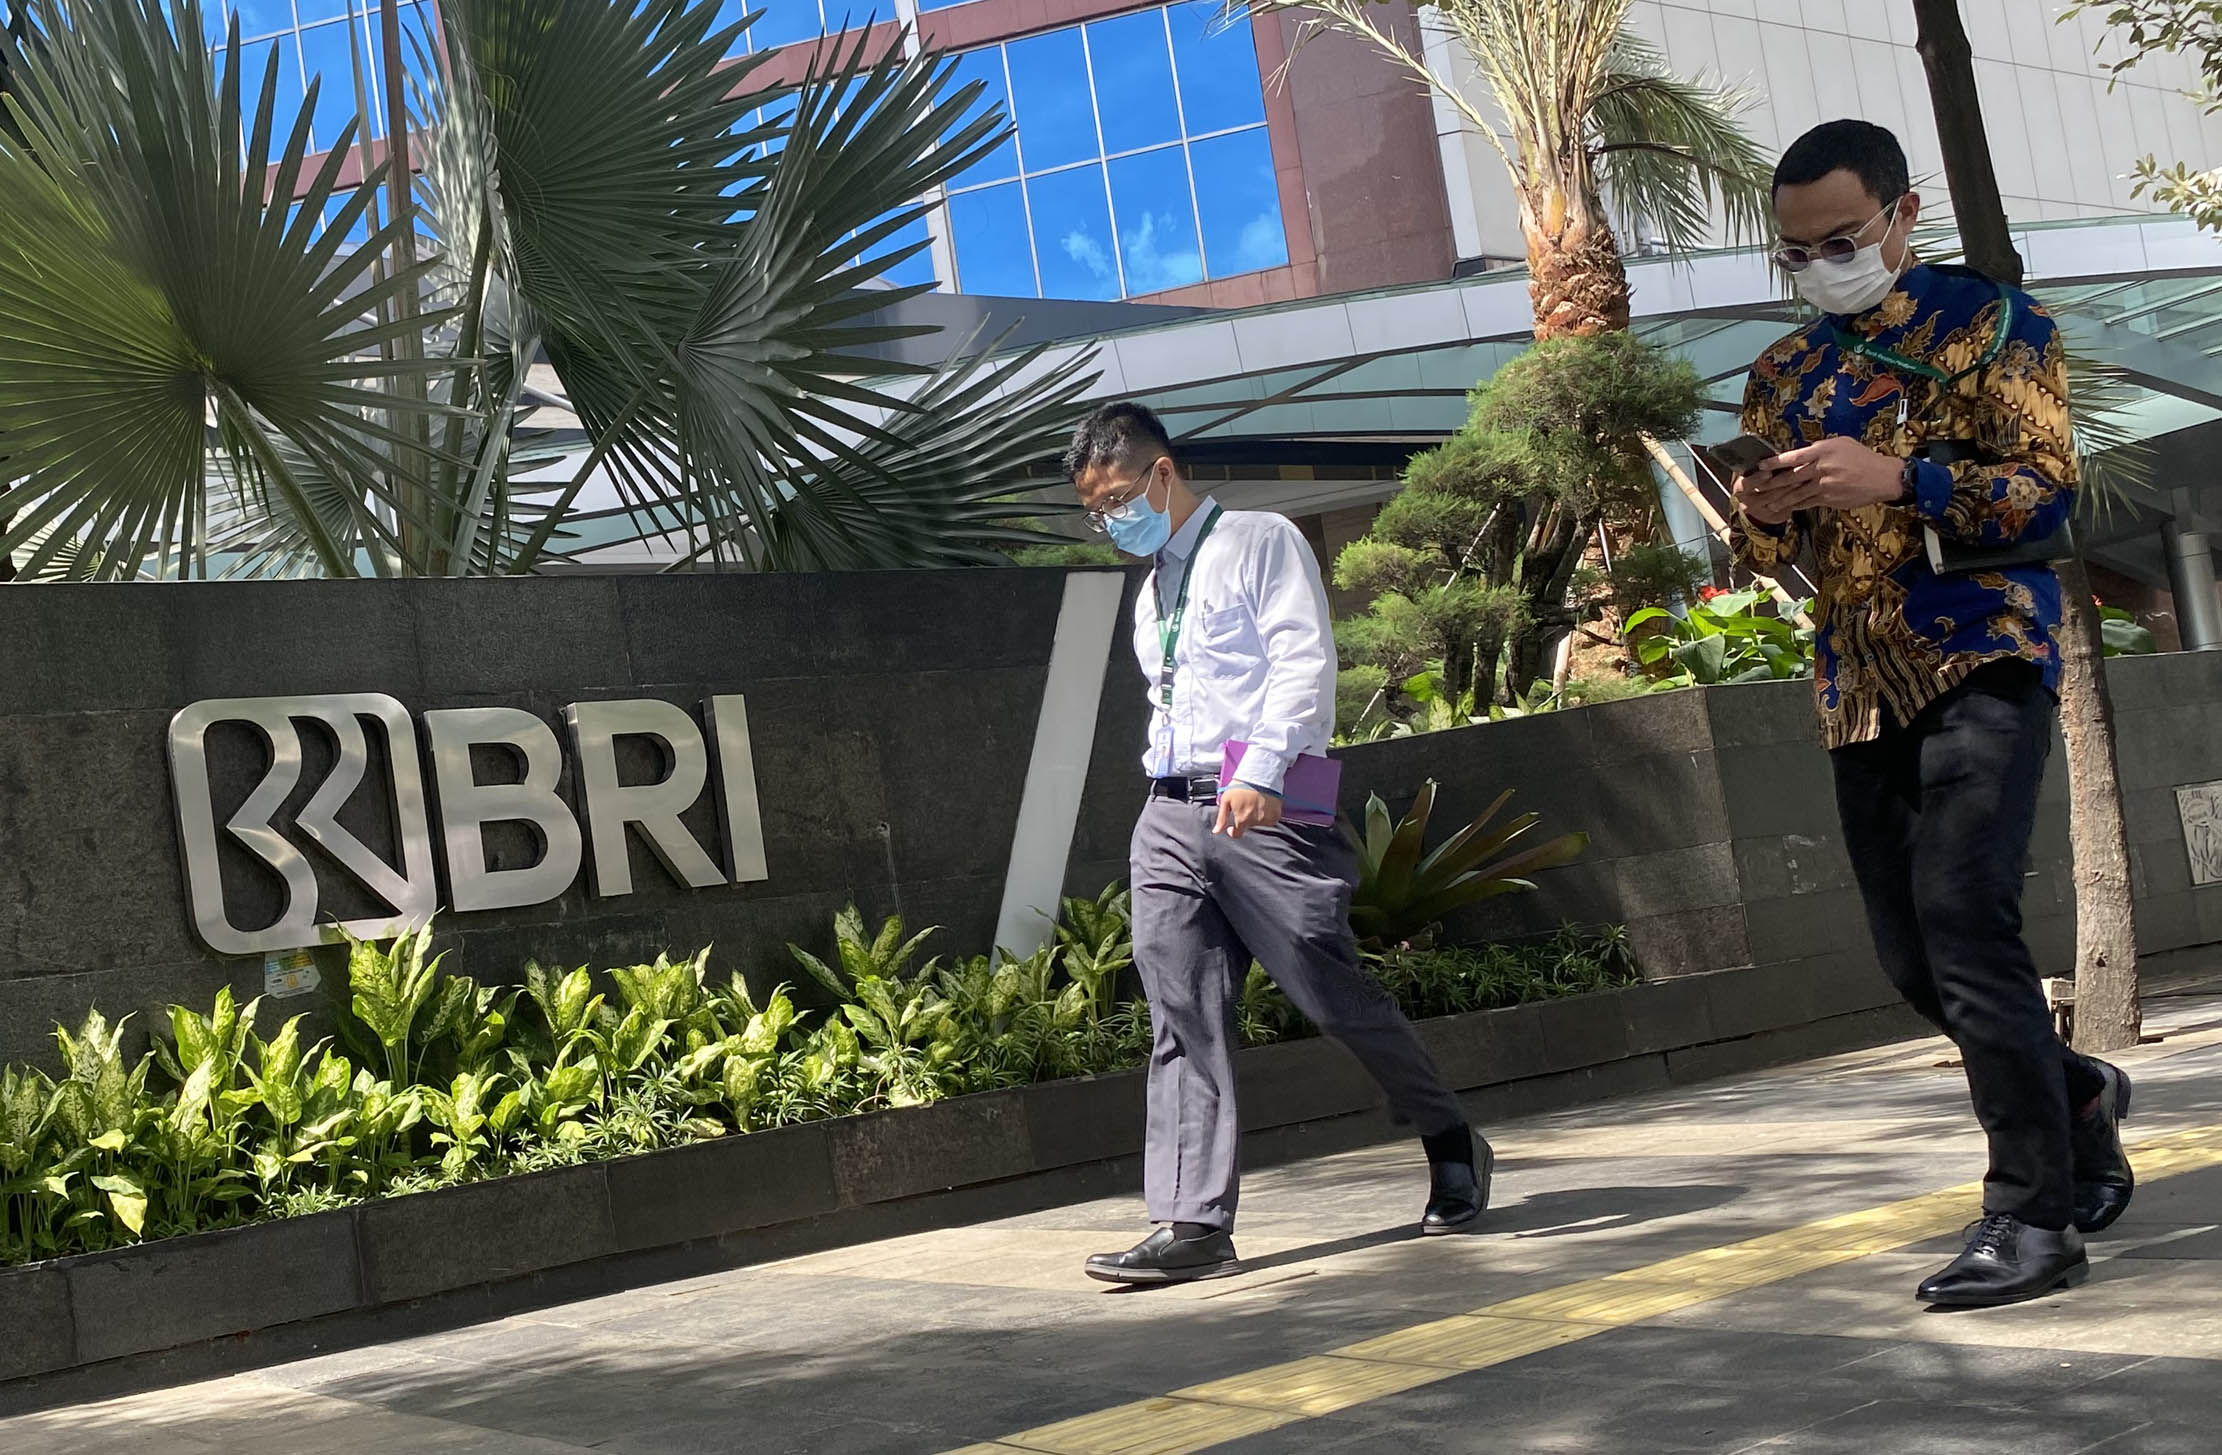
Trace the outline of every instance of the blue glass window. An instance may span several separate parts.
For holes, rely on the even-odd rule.
[[[951,85],[979,80],[983,108],[1008,94],[1017,147],[1000,147],[953,182],[948,208],[961,290],[980,293],[1028,293],[1036,280],[1043,296],[1093,299],[1161,293],[1212,279],[1286,265],[1287,247],[1255,48],[1247,23],[1213,31],[1219,0],[1185,0],[1181,4],[1125,14],[961,55]],[[1024,182],[1025,207],[1010,177]]]
[[[369,70],[374,55],[361,40],[351,49],[346,22],[306,28],[300,34],[304,73],[307,78],[320,78],[313,128],[315,143],[322,150],[338,145],[345,124],[357,117],[356,49],[361,49],[365,72],[363,79],[370,104],[375,111],[377,103]],[[372,118],[365,118],[365,129],[377,134]]]
[[[335,189],[328,200],[324,214],[327,225],[335,225],[346,205],[355,195],[354,189]],[[358,245],[367,241],[370,231],[371,209],[366,207],[348,230],[346,237],[349,242]]]
[[[1191,143],[1190,147],[1205,255],[1211,276],[1217,278],[1279,266],[1287,262],[1287,246],[1269,140],[1263,129],[1251,129]]]
[[[1160,292],[1199,282],[1204,278],[1203,260],[1198,248],[1185,150],[1176,145],[1114,159],[1107,163],[1126,291],[1132,295]]]
[[[1095,98],[1100,117],[1104,150],[1107,156],[1180,140],[1181,130],[1163,11],[1150,10],[1090,24],[1086,29]]]
[[[1019,150],[1029,174],[1100,156],[1100,149],[1090,95],[1085,51],[1080,29],[1072,28],[1027,38],[1004,46],[1009,69],[1013,118],[1019,131]]]
[[[231,10],[238,15],[241,34],[245,38],[252,38],[294,28],[295,18],[290,0],[232,0]]]
[[[958,4],[969,3],[969,0],[919,0],[918,9],[923,12],[950,8]]]
[[[953,94],[967,84],[976,81],[982,83],[982,90],[968,114],[969,121],[999,109],[1006,122],[1009,117],[1009,100],[1001,49],[992,47],[984,50],[965,53],[957,58],[947,85],[946,94]],[[1016,143],[1008,138],[966,172],[958,185],[976,185],[1017,177],[1019,169]]]
[[[1038,297],[1025,201],[1020,184],[1013,182],[952,195],[948,207],[960,286],[968,293],[1020,297]]]
[[[915,254],[884,269],[879,276],[895,285],[933,284],[936,280],[930,248],[921,246],[929,242],[929,229],[924,215],[920,215],[863,254],[860,261],[867,263],[890,257],[913,245],[921,245]]]
[[[300,23],[305,26],[324,21],[339,19],[349,14],[350,8],[349,0],[294,0],[296,13]],[[379,0],[369,0],[368,5],[358,4],[352,7],[357,15],[367,13],[371,6],[375,6]]]
[[[763,12],[748,32],[750,48],[757,51],[813,39],[825,32],[817,0],[762,0]]]
[[[281,40],[241,44],[241,86],[243,111],[247,111],[246,124],[251,127],[251,108],[259,106],[261,90],[267,69],[276,68],[272,153],[283,149],[304,101],[304,88],[294,37],[288,36]]]
[[[1030,178],[1027,185],[1043,297],[1113,301],[1122,295],[1102,166],[1094,164]]]
[[[1250,26],[1246,19],[1224,29],[1213,28],[1218,7],[1214,0],[1195,0],[1168,9],[1168,19],[1187,133],[1193,137],[1265,122],[1261,77]]]

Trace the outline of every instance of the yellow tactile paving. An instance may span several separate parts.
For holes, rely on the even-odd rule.
[[[1037,1428],[976,1449],[996,1450],[1006,1445],[1043,1455],[1180,1455],[1280,1427],[1305,1417],[1296,1412],[1164,1398],[1137,1402]]]
[[[1440,1379],[1439,1371],[1413,1364],[1349,1357],[1348,1349],[1333,1354],[1300,1359],[1173,1392],[1176,1397],[1206,1402],[1286,1411],[1307,1416],[1322,1415]]]
[[[1190,1455],[1240,1438],[1480,1369],[1793,1277],[1953,1233],[1980,1213],[1980,1184],[1968,1184],[1808,1223],[1795,1228],[1524,1296],[1287,1362],[953,1451],[948,1455]],[[2131,1146],[2140,1181],[2149,1182],[2222,1165],[2222,1125],[2164,1134]]]
[[[1486,1367],[1605,1332],[1601,1326],[1485,1315],[1461,1315],[1411,1327],[1343,1348],[1340,1352],[1346,1356],[1468,1370]]]

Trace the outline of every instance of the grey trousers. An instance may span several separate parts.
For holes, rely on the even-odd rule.
[[[1147,1079],[1145,1178],[1148,1215],[1153,1222],[1185,1221],[1231,1229],[1238,1201],[1238,1126],[1233,1062],[1236,1000],[1252,959],[1259,962],[1296,1007],[1325,1034],[1347,1047],[1385,1091],[1393,1112],[1424,1136],[1451,1130],[1466,1120],[1399,1008],[1359,963],[1347,916],[1356,876],[1353,852],[1336,829],[1293,825],[1252,831],[1238,839],[1212,834],[1216,806],[1151,799],[1138,820],[1131,847],[1135,958],[1150,1004],[1154,1041]]]

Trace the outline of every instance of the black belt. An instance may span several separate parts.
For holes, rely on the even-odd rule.
[[[1152,779],[1151,797],[1186,803],[1206,804],[1215,803],[1220,795],[1220,783],[1216,777],[1169,777]]]

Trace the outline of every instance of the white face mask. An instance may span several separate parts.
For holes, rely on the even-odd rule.
[[[1797,290],[1804,299],[1828,315],[1847,315],[1862,312],[1878,304],[1890,291],[1900,270],[1890,267],[1883,258],[1883,245],[1888,239],[1887,227],[1883,238],[1872,245],[1856,248],[1849,256],[1838,259],[1825,256],[1854,238],[1838,237],[1812,250],[1805,266],[1791,275]],[[1892,202],[1861,227],[1860,233],[1896,211],[1899,202]],[[1777,255],[1778,260],[1787,253],[1808,253],[1804,247],[1787,247]]]
[[[1898,272],[1884,261],[1882,242],[1858,249],[1851,258],[1838,263],[1817,259],[1792,277],[1800,296],[1827,315],[1851,315],[1872,308],[1887,296],[1896,282]]]

